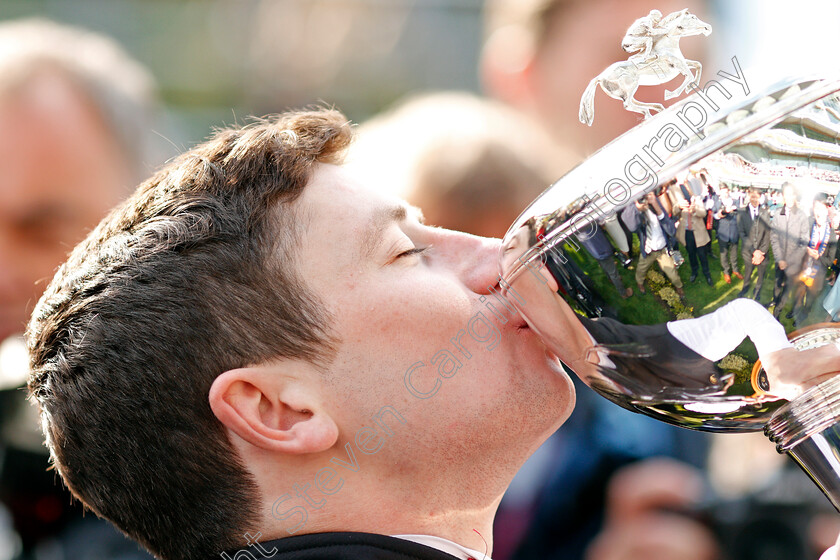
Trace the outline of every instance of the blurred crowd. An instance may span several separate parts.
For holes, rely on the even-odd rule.
[[[636,207],[651,206],[664,220],[673,222],[673,227],[664,229],[666,233],[665,267],[671,272],[687,260],[690,266],[690,282],[695,282],[701,271],[708,285],[714,285],[709,263],[714,243],[719,257],[722,279],[726,286],[742,284],[737,297],[750,297],[772,310],[776,319],[783,315],[797,329],[817,322],[838,322],[840,290],[834,288],[838,271],[838,239],[840,216],[836,194],[820,192],[804,201],[795,182],[784,182],[779,188],[735,187],[711,178],[708,170],[702,169],[661,187],[658,193],[636,203]],[[770,263],[774,265],[772,289],[764,290],[766,271]],[[636,274],[641,290],[644,275]]]
[[[74,502],[51,471],[34,412],[21,390],[27,372],[20,336],[35,302],[70,249],[173,150],[159,134],[160,112],[154,77],[110,38],[40,19],[0,23],[0,401],[0,560],[117,559],[149,558],[145,552]],[[706,2],[664,0],[655,5],[645,0],[488,0],[483,7],[486,27],[477,69],[484,93],[453,91],[411,96],[361,124],[347,163],[360,169],[371,183],[396,193],[423,209],[427,223],[484,236],[501,236],[527,204],[563,173],[640,120],[615,102],[601,104],[598,127],[586,128],[577,121],[579,97],[591,78],[612,62],[626,57],[619,43],[629,24],[655,7],[664,14],[684,8],[712,21]],[[626,559],[712,560],[721,557],[720,543],[710,527],[688,513],[709,496],[706,463],[715,442],[707,435],[671,427],[615,407],[578,382],[578,404],[572,417],[526,464],[504,498],[495,526],[493,559]],[[687,261],[692,283],[701,277],[712,286],[710,259],[720,257],[721,279],[796,324],[840,320],[837,240],[840,217],[837,199],[829,196],[802,201],[793,183],[776,190],[747,190],[721,182],[702,169],[664,187],[649,203],[675,221],[675,235],[667,240],[666,259],[657,261],[668,275]],[[604,224],[604,236],[588,247],[623,298],[645,290],[643,273],[652,263],[635,251],[625,223]],[[822,550],[834,541],[837,527],[813,529],[812,550]],[[616,267],[636,268],[636,287],[623,284]],[[692,58],[703,60],[706,54],[699,39],[685,44]],[[283,110],[262,99],[268,111]],[[649,93],[661,99],[664,86]]]

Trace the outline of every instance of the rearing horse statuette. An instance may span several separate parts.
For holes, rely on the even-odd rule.
[[[691,83],[699,84],[702,67],[701,62],[685,59],[679,48],[679,39],[686,36],[701,35],[708,36],[712,30],[711,26],[686,10],[675,12],[663,17],[658,10],[652,10],[650,14],[638,19],[631,25],[622,41],[622,49],[632,54],[627,60],[613,63],[591,81],[582,96],[579,113],[579,120],[590,127],[594,119],[594,97],[598,84],[609,96],[623,101],[624,107],[628,110],[644,114],[645,118],[650,117],[653,111],[660,111],[664,108],[663,104],[642,102],[633,98],[639,86],[659,85],[668,82],[678,75],[686,77],[679,87],[671,91],[665,91],[665,100],[680,96]]]

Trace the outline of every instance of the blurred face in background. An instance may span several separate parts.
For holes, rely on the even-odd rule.
[[[798,202],[797,198],[797,194],[795,189],[791,187],[784,187],[783,190],[783,195],[784,205],[791,208],[795,206]]]
[[[40,73],[23,85],[0,95],[0,341],[22,331],[30,313],[46,285],[69,252],[121,198],[132,179],[123,156],[97,112],[67,81],[55,72]]]
[[[686,8],[706,22],[710,20],[702,0],[652,2],[648,0],[557,0],[546,24],[545,36],[531,58],[516,64],[506,71],[497,71],[505,64],[488,64],[485,68],[485,82],[491,94],[535,116],[561,145],[573,147],[582,156],[586,156],[642,121],[641,114],[625,111],[621,101],[609,97],[599,89],[595,96],[595,121],[591,128],[578,122],[578,111],[582,95],[589,82],[614,62],[627,60],[630,55],[621,48],[621,42],[630,25],[637,19],[648,15],[653,8],[659,9],[663,15]],[[662,103],[665,89],[673,89],[684,80],[681,76],[670,81],[667,86],[641,87],[635,96],[637,100]],[[702,37],[685,37],[679,45],[686,59],[702,60],[706,46]],[[499,46],[500,51],[516,50],[508,46]]]
[[[823,202],[819,201],[815,201],[813,207],[813,216],[816,223],[821,226],[827,222],[829,211],[827,206]]]

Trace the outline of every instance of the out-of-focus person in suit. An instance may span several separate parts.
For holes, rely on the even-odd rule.
[[[799,207],[799,191],[793,183],[785,182],[782,186],[784,205],[778,212],[774,214],[771,223],[771,245],[775,262],[775,275],[774,298],[771,304],[775,306],[773,314],[778,319],[787,302],[788,297],[796,284],[796,280],[801,270],[809,240],[810,224],[809,216]]]
[[[155,84],[149,73],[110,38],[38,18],[0,23],[0,343],[0,383],[3,415],[0,442],[4,450],[0,480],[0,493],[20,538],[18,558],[36,558],[35,551],[49,548],[75,559],[150,558],[134,544],[93,516],[81,517],[81,510],[51,472],[34,411],[18,388],[25,379],[27,364],[20,356],[20,336],[31,312],[47,283],[70,250],[159,162],[163,153],[153,127],[158,110]]]
[[[708,258],[711,242],[705,224],[706,210],[701,196],[693,195],[686,190],[683,195],[689,195],[675,208],[674,216],[679,218],[679,223],[676,232],[676,236],[681,244],[686,248],[691,271],[689,281],[694,283],[701,269],[708,285],[713,284],[710,272]]]
[[[814,303],[822,291],[829,268],[835,258],[837,243],[837,237],[829,218],[829,206],[826,193],[818,193],[813,202],[809,230],[808,242],[800,273],[794,289],[793,305],[791,310],[787,316],[794,319],[797,326],[803,326],[808,318]]]
[[[718,223],[717,236],[719,245],[720,259],[724,280],[729,285],[732,281],[732,276],[739,279],[743,278],[738,268],[738,257],[737,252],[740,235],[737,220],[737,213],[740,206],[737,198],[731,195],[729,187],[725,184],[719,186],[720,196],[713,210]]]
[[[768,261],[767,256],[770,249],[770,215],[768,210],[760,204],[761,194],[757,188],[750,188],[749,193],[749,203],[744,207],[738,210],[737,219],[739,234],[742,244],[741,248],[744,265],[744,276],[742,289],[738,297],[746,297],[752,284],[752,275],[754,268],[757,272],[755,287],[751,298],[760,302],[760,294],[764,281]]]

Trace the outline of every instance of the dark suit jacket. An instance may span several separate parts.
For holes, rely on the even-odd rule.
[[[784,272],[791,278],[800,272],[810,234],[810,218],[798,207],[790,209],[784,207],[775,214],[771,221],[771,244],[776,262],[785,261],[788,265]]]
[[[225,560],[261,559],[286,560],[458,560],[454,556],[433,548],[406,540],[378,534],[345,532],[331,532],[292,536],[276,540],[259,543],[265,553],[261,553],[255,546],[246,546],[243,539],[243,548],[214,556],[213,560],[221,558]],[[248,554],[240,554],[241,550],[247,550]]]
[[[753,221],[749,205],[738,210],[737,217],[739,234],[742,241],[742,251],[744,258],[751,257],[754,251],[758,250],[767,255],[770,248],[770,214],[766,208],[759,208],[757,219]]]
[[[652,325],[628,325],[606,317],[594,319],[578,317],[582,324],[598,343],[605,346],[620,345],[627,356],[613,355],[608,356],[620,369],[614,371],[602,370],[609,377],[632,390],[637,389],[638,394],[654,395],[658,390],[673,387],[680,387],[699,392],[713,390],[715,382],[722,380],[724,372],[715,364],[681,342],[669,332],[665,323]],[[635,350],[648,355],[632,356]]]
[[[737,201],[735,201],[736,208],[735,212],[723,215],[718,221],[717,229],[718,235],[718,239],[727,242],[737,242],[739,239],[739,229],[737,222],[737,215],[740,211],[737,207]],[[718,198],[715,202],[713,209],[715,215],[723,209],[723,205],[722,200]]]
[[[824,249],[819,259],[819,263],[822,271],[826,271],[833,262],[836,252],[837,241],[838,241],[835,231],[831,229],[827,245]],[[815,223],[813,219],[811,219],[811,223],[809,227],[809,235]],[[808,257],[806,252],[805,261]],[[809,238],[810,241],[810,234]]]
[[[604,260],[613,256],[614,250],[602,229],[596,224],[592,224],[595,226],[594,232],[591,236],[575,235],[578,241],[596,260]]]

